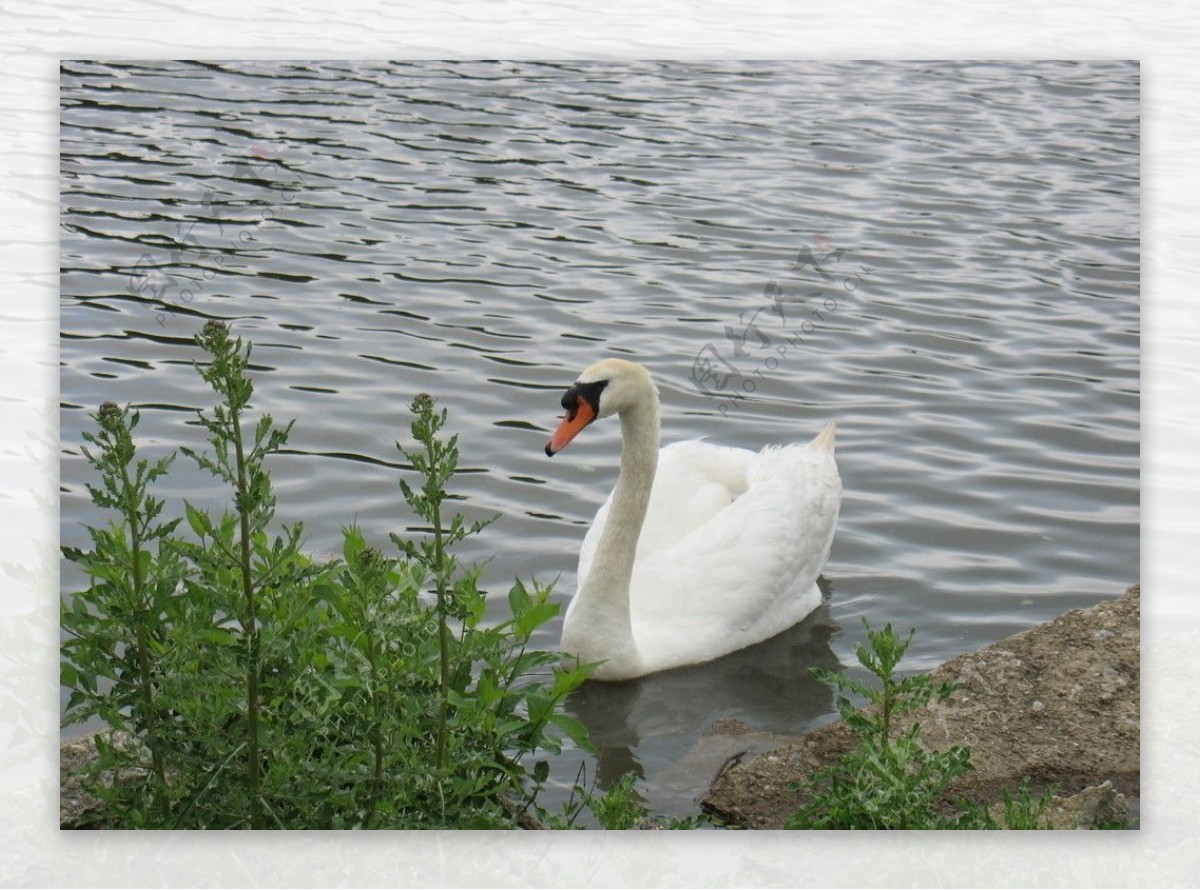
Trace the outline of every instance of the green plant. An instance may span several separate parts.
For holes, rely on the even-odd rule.
[[[1048,787],[1036,798],[1032,795],[1029,777],[1024,777],[1018,785],[1015,795],[1002,789],[1000,801],[992,803],[972,803],[961,800],[962,812],[945,818],[945,824],[937,827],[968,830],[980,829],[989,830],[1050,830],[1054,827],[1046,816],[1046,812],[1055,794],[1055,786]]]
[[[869,645],[855,647],[859,662],[880,682],[878,688],[838,672],[813,669],[814,676],[838,690],[836,706],[844,722],[858,737],[858,746],[841,756],[835,764],[818,772],[808,784],[795,783],[792,788],[806,792],[810,801],[786,823],[788,828],[826,828],[897,829],[949,827],[933,806],[953,778],[970,771],[969,749],[957,745],[943,752],[929,752],[919,744],[919,723],[895,738],[891,737],[894,718],[923,706],[934,698],[943,699],[953,691],[951,683],[935,687],[927,674],[897,679],[894,671],[911,643],[912,631],[906,639],[897,636],[889,623],[882,631],[873,631],[864,619]],[[863,697],[872,706],[858,711],[845,694],[846,690]]]
[[[638,776],[632,771],[626,773],[601,796],[585,791],[583,793],[583,802],[596,818],[602,827],[609,830],[626,830],[636,828],[648,822],[649,816],[643,804],[636,794],[635,788]]]
[[[864,619],[868,645],[856,645],[857,660],[878,680],[878,688],[840,673],[813,668],[813,675],[837,689],[836,707],[848,728],[857,736],[858,744],[807,782],[792,783],[790,787],[807,795],[807,803],[786,822],[787,829],[1037,829],[1049,827],[1044,815],[1054,792],[1052,787],[1036,799],[1031,796],[1028,780],[1022,782],[1015,797],[1002,791],[1002,824],[998,824],[988,806],[960,801],[954,807],[944,794],[952,780],[971,771],[970,748],[956,745],[942,752],[925,750],[919,740],[920,724],[914,721],[907,731],[893,738],[894,718],[951,695],[954,684],[934,685],[929,675],[914,675],[897,680],[895,671],[912,641],[914,630],[905,639],[897,636],[889,623],[882,631],[874,631]],[[845,694],[846,690],[866,699],[868,706],[859,711]]]
[[[484,790],[490,798],[499,795],[521,796],[528,777],[524,761],[539,750],[559,753],[564,734],[585,750],[592,750],[583,725],[559,709],[564,698],[590,675],[591,666],[561,667],[559,654],[528,649],[533,633],[557,614],[559,606],[549,600],[550,588],[536,584],[532,592],[518,579],[507,596],[511,618],[490,627],[483,622],[487,601],[478,589],[479,567],[462,568],[450,550],[462,540],[485,529],[495,518],[469,523],[460,513],[445,517],[442,507],[448,497],[447,484],[458,467],[457,435],[445,440],[438,437],[447,420],[447,411],[438,411],[432,399],[422,392],[413,401],[411,435],[422,448],[409,450],[397,445],[425,481],[418,490],[401,479],[401,490],[414,511],[430,525],[424,539],[416,542],[391,535],[399,550],[432,579],[438,676],[433,775],[442,781],[438,797],[468,799]],[[539,776],[549,769],[541,760],[532,767]]]
[[[210,453],[181,448],[196,464],[230,486],[234,510],[217,523],[205,512],[186,504],[186,517],[201,543],[188,551],[199,573],[190,586],[197,599],[209,601],[214,614],[232,617],[236,623],[215,628],[215,662],[219,664],[232,654],[237,683],[237,712],[223,715],[223,725],[241,724],[241,741],[229,757],[239,759],[245,775],[245,801],[249,829],[266,828],[263,743],[272,726],[262,726],[276,715],[264,713],[271,707],[263,695],[269,683],[266,660],[278,655],[282,645],[291,644],[300,618],[282,598],[302,586],[313,569],[299,551],[302,528],[298,523],[271,541],[268,530],[275,513],[275,500],[264,461],[286,443],[292,424],[277,429],[270,415],[263,415],[255,425],[252,442],[245,442],[242,418],[253,394],[253,384],[246,372],[251,357],[251,346],[231,337],[227,325],[211,321],[204,326],[198,342],[212,360],[198,371],[220,400],[210,415],[198,411],[199,422],[209,432]]]
[[[97,715],[118,733],[96,739],[100,756],[86,775],[85,787],[105,802],[100,821],[105,827],[302,828],[512,827],[534,800],[550,769],[538,753],[560,751],[565,737],[589,749],[585,728],[559,708],[564,697],[588,676],[588,666],[562,669],[557,654],[530,650],[531,635],[558,612],[548,588],[515,583],[508,594],[509,617],[495,625],[485,624],[486,595],[478,589],[480,568],[460,566],[451,549],[486,526],[442,510],[458,463],[457,438],[440,438],[447,416],[424,394],[413,401],[413,437],[421,447],[406,455],[423,480],[419,487],[400,482],[405,496],[429,529],[418,542],[393,536],[402,558],[384,556],[354,525],[343,529],[343,557],[317,563],[302,551],[302,526],[277,525],[267,460],[283,446],[291,429],[263,416],[246,429],[253,388],[248,372],[251,347],[210,322],[196,340],[210,360],[198,369],[217,395],[217,406],[199,419],[208,436],[207,451],[183,450],[224,484],[232,507],[218,515],[186,502],[179,518],[160,522],[163,506],[148,489],[170,466],[173,455],[154,464],[138,460],[132,434],[138,415],[106,404],[96,418],[101,431],[86,434],[88,459],[100,473],[101,485],[88,487],[95,502],[115,515],[109,526],[91,530],[92,549],[63,551],[84,568],[90,585],[63,605],[64,649],[62,683],[72,691],[66,723]],[[179,536],[182,518],[194,539]],[[431,585],[433,604],[422,594]]]
[[[1037,799],[1032,796],[1028,776],[1021,781],[1015,796],[1011,795],[1007,790],[1002,791],[1001,809],[1003,818],[1003,827],[1009,830],[1043,830],[1052,828],[1045,814],[1053,798],[1055,790],[1053,786],[1046,788]],[[994,823],[978,826],[991,828],[998,827],[988,814],[986,821]]]
[[[87,485],[95,505],[113,511],[117,517],[104,527],[86,527],[92,541],[92,550],[63,547],[64,557],[79,564],[90,580],[89,587],[62,604],[61,619],[66,634],[60,680],[71,692],[64,720],[70,724],[97,716],[115,731],[114,738],[137,739],[137,744],[124,744],[120,750],[102,741],[98,746],[100,768],[107,771],[133,770],[143,777],[140,788],[131,794],[127,785],[97,784],[92,793],[127,812],[130,824],[141,825],[165,819],[170,807],[165,753],[175,729],[163,700],[164,658],[170,646],[169,631],[182,603],[176,591],[185,574],[175,530],[181,520],[159,521],[164,503],[149,494],[149,485],[169,471],[174,454],[156,461],[137,460],[133,437],[140,415],[107,402],[92,417],[100,429],[84,433],[83,455],[99,474],[100,486]]]
[[[560,812],[552,813],[539,809],[539,816],[545,826],[554,829],[569,829],[583,827],[577,823],[584,810],[589,811],[601,829],[612,830],[649,829],[690,830],[713,824],[712,819],[702,814],[685,817],[665,817],[650,813],[637,791],[638,774],[633,771],[626,772],[611,786],[602,792],[597,793],[594,782],[590,789],[581,784],[584,770],[582,763],[570,797],[562,806]]]

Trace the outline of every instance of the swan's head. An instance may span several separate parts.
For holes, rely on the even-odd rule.
[[[580,431],[596,419],[610,416],[657,400],[657,393],[649,372],[642,366],[633,362],[617,359],[605,359],[588,367],[562,397],[561,403],[566,412],[558,428],[546,446],[545,453],[551,457],[569,444]]]

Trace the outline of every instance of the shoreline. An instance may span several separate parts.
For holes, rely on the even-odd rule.
[[[955,656],[930,672],[934,685],[952,681],[957,687],[948,698],[896,719],[896,732],[903,732],[919,721],[922,745],[939,751],[958,744],[970,747],[974,771],[952,783],[947,794],[978,802],[999,800],[1002,792],[1015,793],[1022,779],[1028,779],[1034,795],[1056,785],[1057,795],[1048,811],[1056,827],[1068,828],[1112,822],[1128,823],[1135,813],[1128,802],[1140,796],[1140,584],[1134,584],[1121,596],[1084,609],[1076,609],[975,651]],[[804,797],[787,786],[807,779],[856,743],[853,735],[840,720],[737,763],[720,773],[699,801],[704,810],[742,828],[777,829],[803,804]],[[718,732],[745,734],[745,726],[713,727]]]

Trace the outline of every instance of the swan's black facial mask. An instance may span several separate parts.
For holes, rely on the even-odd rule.
[[[594,420],[598,416],[601,393],[609,381],[602,380],[588,383],[577,382],[565,392],[560,402],[566,413],[559,427],[546,446],[544,451],[548,456],[552,456],[566,446],[580,431]]]
[[[578,410],[580,400],[586,402],[591,409],[593,414],[598,414],[601,394],[603,390],[607,385],[608,379],[587,383],[576,382],[564,394],[561,400],[561,405],[568,412],[567,419],[573,419]]]

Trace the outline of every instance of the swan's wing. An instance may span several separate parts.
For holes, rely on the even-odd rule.
[[[690,440],[669,445],[661,449],[653,487],[638,545],[638,557],[670,547],[710,520],[747,489],[749,471],[759,455],[749,450],[717,446],[698,440]],[[579,584],[588,575],[609,513],[612,493],[599,508],[581,546],[578,570]]]
[[[746,449],[716,446],[699,439],[672,444],[660,450],[658,468],[638,546],[638,559],[673,546],[710,521],[747,490],[749,483],[748,475],[758,455]]]
[[[831,452],[806,446],[790,446],[753,455],[746,470],[746,489],[741,495],[666,547],[639,554],[631,586],[631,605],[639,649],[671,663],[671,652],[712,653],[711,657],[763,640],[791,626],[813,607],[807,595],[828,556],[841,499],[841,484]]]

